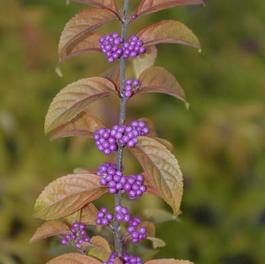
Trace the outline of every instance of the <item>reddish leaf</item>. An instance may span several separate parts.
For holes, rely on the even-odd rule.
[[[45,121],[45,132],[47,133],[52,131],[63,125],[67,125],[82,112],[85,111],[89,104],[101,98],[108,96],[112,93],[115,93],[115,85],[110,81],[105,78],[99,77],[91,77],[93,78],[82,79],[69,85],[64,88],[56,95],[51,104],[47,113]]]
[[[203,0],[142,0],[138,8],[136,15],[139,16],[156,12],[169,8],[172,8],[178,6],[191,5],[195,5],[204,4]]]
[[[106,9],[98,8],[90,9],[82,11],[73,17],[66,25],[61,35],[58,48],[59,56],[60,57],[67,52],[68,49],[73,49],[80,42],[82,42],[85,38],[91,34],[91,31],[93,31],[99,27],[115,19],[116,17],[114,14]]]
[[[73,174],[61,177],[49,184],[43,191],[38,198],[35,204],[35,216],[42,219],[47,220],[51,220],[60,218],[68,216],[79,210],[89,203],[97,199],[101,196],[106,192],[106,188],[102,188],[99,184],[99,177],[94,174]]]
[[[165,43],[180,44],[187,45],[196,48],[200,48],[200,43],[198,39],[189,28],[184,25],[184,24],[174,20],[163,20],[159,22],[149,26],[145,28],[138,33],[138,37],[144,42],[145,47],[156,45],[161,43]]]
[[[68,221],[71,223],[77,222],[81,222],[87,225],[96,225],[96,221],[98,212],[97,208],[91,203],[90,203],[84,207],[77,212],[72,215],[67,217],[67,221]]]
[[[117,12],[117,8],[115,2],[115,0],[72,0],[70,1],[75,2],[89,5],[97,7],[105,8],[111,10],[115,12]]]
[[[122,262],[121,259],[117,257],[114,262],[114,264],[123,264],[123,260]]]
[[[101,264],[101,262],[94,258],[76,253],[69,253],[57,257],[46,263],[49,264]]]
[[[186,260],[182,260],[168,259],[153,259],[155,260],[151,260],[144,263],[147,264],[192,264],[194,263]]]
[[[183,177],[178,162],[174,156],[167,147],[158,140],[154,138],[146,137],[139,137],[136,147],[131,149],[132,152],[138,160],[142,166],[144,170],[145,177],[148,183],[152,189],[152,193],[158,194],[162,199],[170,205],[174,213],[174,214],[178,214],[180,210],[180,206],[183,192]]]
[[[69,228],[65,223],[58,221],[48,221],[44,223],[39,227],[38,228],[30,240],[30,243],[33,242],[40,240],[45,239],[52,236],[63,235],[70,233],[70,229]]]
[[[74,41],[69,45],[60,51],[59,57],[59,61],[61,62],[74,56],[77,56],[84,53],[94,51],[100,52],[100,46],[99,42],[101,35],[97,33],[93,32],[94,33],[91,33],[82,39],[79,39],[77,43],[74,42]]]
[[[93,137],[94,132],[99,129],[104,127],[103,123],[97,118],[88,114],[88,113],[84,112],[80,113],[77,117],[65,124],[59,127],[52,131],[51,130],[51,135],[50,137],[52,140],[60,138],[77,136],[82,137]]]
[[[138,90],[138,93],[164,93],[175,97],[185,102],[186,102],[185,94],[182,88],[173,75],[161,67],[151,67],[143,72],[140,76],[141,85],[141,89]]]

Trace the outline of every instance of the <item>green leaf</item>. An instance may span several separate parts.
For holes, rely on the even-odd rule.
[[[186,102],[186,99],[185,94],[182,88],[173,75],[163,68],[161,67],[156,67],[158,66],[149,68],[143,72],[142,73],[139,78],[141,83],[141,87],[142,88],[138,89],[138,94],[149,93],[162,93],[170,95],[179,99],[182,101]]]
[[[94,258],[76,253],[69,253],[57,257],[46,263],[49,264],[101,264],[101,262]]]
[[[92,246],[90,250],[89,251],[89,255],[93,256],[103,261],[107,261],[109,258],[112,252],[109,244],[107,240],[104,238],[100,236],[93,236],[91,239],[90,243],[93,244],[90,246]]]
[[[161,239],[155,237],[151,237],[149,236],[146,238],[152,242],[152,245],[154,249],[161,248],[166,246],[166,243]]]
[[[154,190],[154,194],[158,195],[166,202],[170,205],[175,215],[180,213],[180,207],[183,191],[183,177],[178,162],[174,156],[168,148],[157,139],[143,136],[138,138],[138,142],[135,148],[130,149],[142,166],[144,170],[145,178],[148,184]]]
[[[107,190],[106,188],[102,188],[99,184],[99,178],[97,175],[88,173],[86,174],[73,174],[61,177],[57,179],[51,183],[45,188],[36,201],[35,206],[35,217],[40,218],[46,220],[52,220],[68,216],[81,209],[87,204],[97,199],[104,194]]]
[[[72,49],[85,39],[85,38],[91,34],[91,32],[103,25],[117,18],[114,13],[106,9],[97,8],[90,9],[84,10],[75,15],[65,26],[60,38],[59,43],[58,49],[59,57],[62,57],[66,53],[68,49]]]
[[[204,4],[205,3],[201,0],[142,0],[138,8],[136,15],[139,16],[156,12],[166,9],[175,7],[175,6],[194,5]]]
[[[63,235],[69,234],[71,232],[69,228],[65,223],[58,221],[52,220],[54,221],[48,221],[44,223],[39,227],[38,228],[30,240],[30,243],[40,240],[42,240],[52,236]]]
[[[157,50],[155,46],[151,46],[153,47],[148,48],[145,53],[133,59],[133,66],[136,77],[139,78],[139,77],[143,71],[144,71],[150,67],[153,66],[157,57]]]
[[[46,116],[45,123],[45,132],[47,133],[52,131],[63,125],[67,124],[75,118],[84,111],[85,111],[89,104],[90,104],[97,100],[110,95],[110,94],[115,93],[115,85],[110,81],[105,78],[99,77],[91,77],[93,78],[82,79],[71,84],[62,89],[55,97],[49,107],[48,112]]]
[[[161,223],[169,221],[176,221],[177,219],[177,217],[171,213],[163,209],[149,208],[145,208],[143,212],[144,216],[148,219],[151,220],[156,223]]]
[[[138,37],[144,42],[145,47],[153,46],[162,43],[167,43],[187,45],[196,48],[200,49],[200,43],[198,39],[190,29],[182,23],[174,20],[163,20],[159,22],[149,26],[143,29],[138,33]]]

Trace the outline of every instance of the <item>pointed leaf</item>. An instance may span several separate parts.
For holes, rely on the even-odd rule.
[[[148,182],[151,186],[162,199],[170,205],[174,213],[178,215],[180,207],[183,191],[183,177],[178,162],[172,153],[159,141],[154,138],[146,137],[139,137],[136,147],[131,149],[132,152],[138,160],[142,166],[144,170],[145,176]]]
[[[143,71],[154,65],[157,55],[157,50],[155,46],[151,46],[153,47],[148,48],[145,53],[133,59],[133,66],[136,77],[139,78],[139,77]]]
[[[198,39],[189,28],[182,23],[174,20],[163,20],[159,22],[149,26],[145,28],[138,33],[138,37],[144,42],[145,47],[156,45],[162,43],[167,43],[187,45],[196,48],[200,48],[200,43]]]
[[[151,208],[146,208],[148,209],[144,209],[143,213],[146,218],[155,222],[156,223],[161,223],[169,221],[176,221],[177,219],[177,217],[171,213],[163,209]]]
[[[101,264],[101,262],[94,258],[76,253],[69,253],[57,257],[46,263],[49,264]]]
[[[51,140],[57,139],[60,138],[77,136],[80,137],[93,137],[95,131],[99,129],[104,127],[103,123],[97,118],[88,114],[89,113],[83,112],[82,113],[78,115],[78,116],[67,123],[59,127],[52,131],[51,130],[50,136]]]
[[[115,2],[115,0],[72,0],[70,1],[75,2],[89,5],[97,7],[105,8],[117,12],[117,8]]]
[[[74,56],[78,56],[79,55],[87,52],[91,52],[95,51],[99,52],[101,51],[99,42],[101,35],[97,33],[93,32],[88,35],[81,39],[81,38],[76,42],[74,41],[70,44],[68,45],[64,48],[60,50],[59,57],[59,61],[61,62]]]
[[[89,104],[99,99],[110,95],[110,94],[115,92],[115,85],[110,81],[104,78],[100,77],[91,77],[93,78],[82,79],[69,85],[64,88],[56,95],[51,104],[47,113],[45,121],[45,132],[47,133],[57,128],[70,122],[81,113],[86,110]]]
[[[178,6],[191,5],[195,5],[204,4],[203,0],[142,0],[138,8],[136,15],[139,16],[156,12],[166,9],[171,8]]]
[[[68,216],[72,214],[82,208],[87,204],[97,199],[101,196],[106,192],[106,188],[102,188],[99,184],[99,177],[94,174],[73,174],[64,176],[57,179],[48,185],[43,191],[38,198],[35,204],[35,216],[42,219],[47,220],[51,220],[60,218]]]
[[[115,19],[116,17],[114,14],[106,9],[98,8],[83,10],[74,16],[66,25],[61,35],[58,48],[59,58],[69,47],[73,48],[81,41],[85,38],[90,35],[91,31],[93,31],[103,25]]]
[[[165,247],[166,245],[165,241],[164,241],[161,239],[154,237],[149,237],[151,236],[147,237],[147,239],[151,241],[152,243],[153,248],[155,249]]]
[[[48,221],[44,223],[39,227],[38,228],[30,240],[30,243],[40,240],[42,240],[52,236],[63,235],[67,234],[71,232],[69,228],[65,223],[58,221]]]
[[[96,225],[96,221],[98,212],[97,208],[91,203],[90,203],[72,215],[68,216],[67,219],[70,223],[79,222],[81,222],[87,225]]]
[[[90,243],[92,244],[92,248],[89,250],[89,254],[103,261],[107,261],[109,258],[112,252],[108,242],[106,239],[100,236],[93,236],[91,239]]]
[[[182,260],[168,259],[153,259],[155,260],[151,260],[144,263],[147,264],[192,264],[194,263],[186,260]]]
[[[138,93],[164,93],[175,97],[185,102],[186,102],[185,95],[185,94],[182,88],[173,75],[164,69],[164,68],[155,66],[157,67],[152,67],[146,70],[140,75],[141,89],[138,90]]]

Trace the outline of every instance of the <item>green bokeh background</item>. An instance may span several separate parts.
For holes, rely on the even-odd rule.
[[[148,95],[133,99],[128,106],[129,118],[148,117],[154,121],[159,136],[171,140],[185,176],[185,191],[182,207],[182,214],[178,220],[157,224],[157,235],[166,241],[167,246],[157,253],[156,257],[171,257],[192,260],[198,264],[265,264],[265,139],[264,135],[265,129],[265,30],[265,2],[260,0],[243,1],[239,0],[210,0],[205,7],[183,7],[165,11],[138,19],[132,31],[163,18],[177,19],[187,24],[200,38],[202,45],[202,54],[191,48],[172,45],[159,45],[159,55],[156,64],[164,66],[173,73],[184,88],[191,107],[187,111],[182,103],[164,95]],[[63,79],[54,74],[57,61],[57,44],[60,33],[66,21],[84,6],[73,4],[66,6],[64,1],[2,0],[0,6],[0,182],[0,264],[41,264],[62,250],[56,242],[47,241],[29,245],[28,240],[41,221],[32,218],[34,201],[47,182],[72,171],[76,167],[97,167],[105,158],[97,152],[93,143],[78,139],[50,142],[43,132],[43,121],[51,99],[65,85],[80,78],[96,75],[105,71],[108,67],[102,55],[89,54],[69,61],[62,67]],[[92,109],[108,115],[108,119],[115,123],[117,110],[115,102],[94,105]],[[137,211],[148,208],[162,208],[169,210],[163,203],[147,196],[133,208]],[[128,160],[129,169],[138,168],[134,162]],[[116,24],[105,27],[105,31],[114,31]],[[105,204],[110,202],[103,198],[99,203]],[[139,1],[131,1],[135,7]]]

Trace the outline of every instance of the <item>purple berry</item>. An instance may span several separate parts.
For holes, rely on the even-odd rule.
[[[96,223],[97,225],[101,225],[106,226],[110,224],[113,218],[112,214],[109,213],[106,208],[101,208],[98,213]]]

